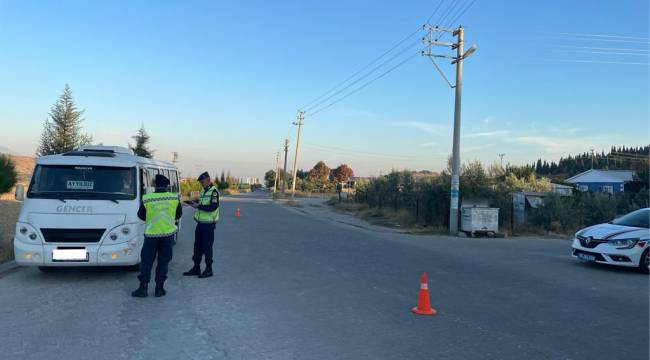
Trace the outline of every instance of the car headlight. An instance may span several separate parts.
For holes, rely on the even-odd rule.
[[[26,243],[30,243],[32,244],[37,243],[41,240],[37,230],[32,226],[26,223],[16,223],[16,239]]]
[[[636,244],[639,240],[638,238],[632,238],[628,239],[617,239],[609,240],[608,243],[612,246],[616,247],[619,249],[629,249],[635,246]]]

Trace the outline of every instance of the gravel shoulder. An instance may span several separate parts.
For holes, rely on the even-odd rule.
[[[15,231],[15,225],[20,211],[21,203],[14,201],[8,201],[0,200],[0,263],[2,263],[13,259],[13,239]]]

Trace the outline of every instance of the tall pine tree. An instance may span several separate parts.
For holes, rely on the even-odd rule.
[[[63,92],[57,101],[52,107],[45,122],[40,144],[37,150],[37,155],[39,156],[62,153],[74,150],[80,146],[91,142],[92,138],[86,134],[82,134],[81,129],[83,110],[78,110],[73,98],[70,87],[66,84]]]
[[[152,158],[154,151],[149,148],[148,145],[150,138],[145,129],[143,124],[138,131],[136,135],[132,136],[135,141],[135,146],[131,146],[129,143],[129,148],[133,151],[135,155],[147,158]]]

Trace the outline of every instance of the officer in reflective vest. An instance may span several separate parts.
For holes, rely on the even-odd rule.
[[[212,266],[213,260],[213,252],[214,234],[216,223],[219,219],[219,193],[212,181],[208,173],[204,172],[198,179],[203,188],[199,195],[199,200],[189,204],[197,210],[194,215],[194,219],[197,223],[195,230],[195,235],[193,259],[194,265],[192,269],[182,274],[185,276],[197,276],[200,278],[205,278],[213,276]],[[206,267],[202,273],[200,267],[201,261],[204,256]]]
[[[138,211],[138,217],[145,222],[144,241],[141,256],[140,273],[138,277],[140,284],[139,288],[131,294],[135,297],[144,297],[148,295],[147,287],[150,280],[153,263],[157,256],[157,264],[155,278],[156,285],[154,296],[160,297],[165,295],[164,283],[167,277],[168,265],[172,257],[172,245],[178,229],[177,224],[182,215],[182,207],[179,200],[179,194],[167,191],[170,182],[168,178],[160,174],[155,176],[155,192],[143,195],[142,202]]]

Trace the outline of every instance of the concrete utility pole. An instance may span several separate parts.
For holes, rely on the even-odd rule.
[[[279,175],[279,161],[280,151],[276,152],[276,160],[274,169],[275,171],[275,176],[274,183],[273,192],[274,194],[277,190]]]
[[[461,25],[456,29],[447,29],[436,26],[431,26],[426,24],[422,27],[428,30],[427,37],[422,39],[428,46],[428,52],[423,51],[422,55],[429,58],[440,74],[450,87],[455,89],[454,125],[453,138],[452,161],[452,166],[450,198],[450,214],[449,231],[451,235],[457,235],[458,231],[459,195],[460,151],[461,100],[462,90],[462,72],[463,60],[476,51],[475,44],[464,53],[464,30]],[[443,58],[452,59],[451,64],[456,64],[456,84],[452,85],[437,64],[434,58]],[[456,51],[456,57],[452,56],[433,54],[431,50],[433,45],[438,46],[447,46]],[[450,33],[457,38],[457,42],[453,43],[441,42],[434,38],[433,33],[446,32]]]
[[[287,162],[288,146],[289,140],[287,139],[285,139],[284,148],[284,168],[282,176],[282,186],[281,190],[283,194],[285,192],[286,184],[286,172]]]
[[[297,179],[297,165],[299,157],[301,128],[303,124],[304,116],[304,112],[299,110],[297,116],[297,121],[292,124],[297,126],[297,137],[295,149],[295,154],[293,168],[293,173],[292,194],[292,199],[295,195],[295,191]]]
[[[591,169],[595,168],[594,167],[594,149],[590,149],[591,155]]]

